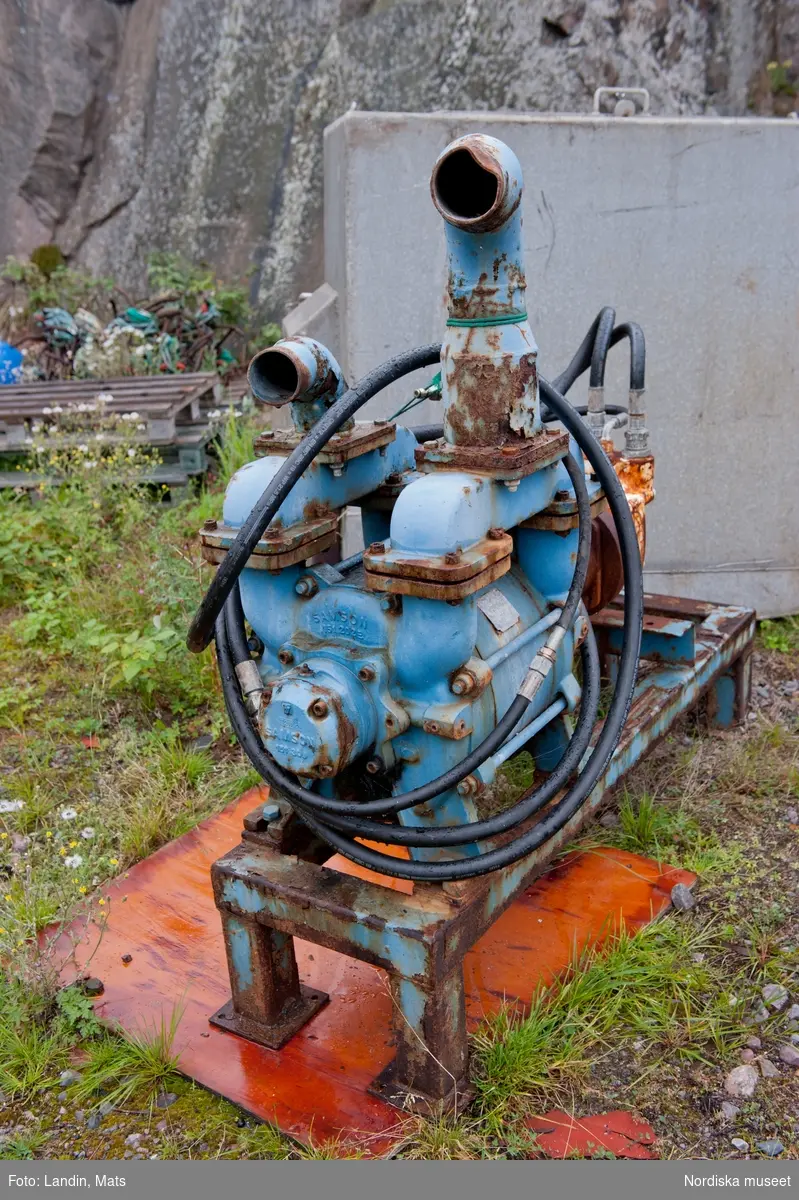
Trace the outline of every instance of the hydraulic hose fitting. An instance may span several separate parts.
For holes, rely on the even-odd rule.
[[[645,390],[641,388],[637,389],[631,388],[629,392],[628,425],[625,435],[625,456],[629,459],[639,459],[648,457],[650,453],[649,446],[649,431],[646,425],[646,417],[643,401]]]

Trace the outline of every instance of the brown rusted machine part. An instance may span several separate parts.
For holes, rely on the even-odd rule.
[[[594,614],[603,608],[620,593],[624,580],[623,564],[619,540],[614,521],[609,512],[604,512],[592,521],[592,535],[588,571],[583,592],[583,601],[589,614]]]
[[[521,479],[563,459],[569,451],[569,436],[567,432],[544,430],[526,439],[514,435],[514,440],[503,445],[468,445],[447,443],[444,439],[426,443],[415,451],[417,466],[425,472],[436,470],[458,470],[488,474],[493,478],[501,480]]]
[[[272,571],[303,562],[339,543],[339,518],[336,513],[317,517],[288,527],[270,526],[257,544],[246,565],[250,568]],[[210,522],[200,531],[201,553],[204,560],[212,564],[221,563],[239,532],[238,527],[226,526],[221,522]]]
[[[633,519],[642,563],[645,561],[646,543],[646,525],[645,506],[655,499],[654,476],[654,456],[650,454],[632,460],[614,448],[612,441],[602,440],[602,446],[613,466],[625,492]]]
[[[484,451],[489,448],[512,448],[522,453],[527,441],[511,424],[512,412],[531,394],[535,394],[537,386],[536,353],[531,339],[531,351],[516,358],[509,353],[497,358],[484,352],[471,353],[464,351],[459,353],[446,377],[447,385],[458,394],[458,404],[449,410],[451,433],[458,447],[462,449],[473,447]],[[480,281],[485,282],[485,274]]]
[[[456,550],[442,556],[425,557],[405,554],[382,543],[373,544],[364,554],[365,579],[367,590],[375,592],[386,592],[445,600],[460,600],[499,578],[510,569],[513,546],[513,537],[501,530],[492,530],[491,534],[463,550]]]
[[[315,461],[323,465],[338,467],[353,459],[376,449],[381,449],[392,442],[396,435],[396,425],[387,421],[360,422],[334,436],[316,456]],[[256,437],[254,444],[256,456],[261,457],[269,455],[289,455],[299,444],[305,433],[288,431],[267,432]]]

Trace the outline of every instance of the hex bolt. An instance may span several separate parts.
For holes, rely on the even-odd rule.
[[[281,811],[277,803],[267,803],[262,806],[261,814],[262,818],[268,823],[276,821],[281,817]]]
[[[216,519],[211,518],[204,521],[203,526],[203,530],[210,532],[216,530],[218,526],[218,523]]]
[[[264,650],[264,645],[262,640],[257,635],[253,634],[247,639],[247,646],[251,653],[258,655],[262,655]]]
[[[371,543],[369,547],[369,553],[375,555],[383,554],[386,550],[385,543],[376,541]]]
[[[445,553],[445,563],[448,565],[454,565],[458,563],[461,551],[457,548],[456,550]]]
[[[398,597],[391,595],[387,595],[381,601],[380,606],[382,611],[391,614],[395,614],[399,612],[401,607]]]
[[[298,596],[310,598],[317,594],[318,590],[318,584],[316,580],[309,576],[302,576],[295,584],[295,592]]]
[[[358,678],[363,682],[369,682],[374,680],[376,676],[375,670],[371,665],[365,664],[358,671]]]
[[[506,445],[501,448],[501,454],[507,457],[516,454],[517,450],[515,446],[510,445]]]
[[[327,702],[320,697],[313,701],[308,710],[311,715],[318,719],[324,719],[328,714],[329,710]]]
[[[383,759],[379,756],[375,756],[366,762],[365,771],[371,775],[376,775],[383,772],[385,769],[385,765]]]
[[[345,468],[341,465],[335,465],[331,467],[333,478],[339,478],[343,476]]]
[[[518,488],[520,483],[520,479],[513,479],[504,481],[506,488],[511,492],[515,492]]]
[[[566,489],[559,489],[555,492],[554,499],[557,501],[567,501],[570,497],[570,492]]]
[[[278,659],[282,665],[291,665],[294,661],[294,654],[289,648],[282,648],[278,653]]]
[[[274,439],[275,435],[274,431],[270,430],[264,430],[261,435],[264,439]]]
[[[492,540],[501,540],[505,535],[504,529],[497,527],[493,527],[488,530],[488,537]]]
[[[482,783],[475,775],[471,774],[462,779],[457,786],[457,791],[459,795],[466,797],[470,797],[478,795],[483,789]]]
[[[459,696],[468,694],[474,689],[475,683],[474,676],[469,672],[458,672],[452,681],[451,686],[452,693]]]

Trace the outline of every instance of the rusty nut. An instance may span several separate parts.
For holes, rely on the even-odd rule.
[[[369,553],[373,555],[379,555],[385,553],[386,546],[384,542],[375,541],[375,542],[370,543],[369,549]]]
[[[317,581],[312,576],[303,576],[295,583],[295,593],[300,597],[310,598],[316,595],[319,589]]]
[[[370,682],[374,680],[376,676],[375,670],[371,665],[365,664],[358,671],[358,678],[363,682]]]
[[[311,715],[318,719],[323,719],[328,715],[329,711],[328,704],[323,698],[319,697],[312,702],[308,710]]]
[[[483,789],[483,784],[475,775],[469,774],[457,785],[457,790],[458,794],[464,797],[473,797],[479,795]]]
[[[474,675],[468,671],[459,671],[452,680],[451,685],[451,689],[452,693],[459,696],[468,694],[475,689],[476,681]]]
[[[278,660],[283,665],[291,665],[294,661],[294,654],[289,648],[282,648],[278,653]]]

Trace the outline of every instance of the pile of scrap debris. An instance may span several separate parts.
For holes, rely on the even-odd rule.
[[[215,433],[220,415],[231,406],[238,411],[250,403],[244,372],[252,350],[271,343],[280,334],[276,326],[267,326],[254,337],[248,331],[252,317],[245,290],[221,284],[209,271],[184,265],[169,255],[153,256],[150,263],[151,295],[135,301],[110,281],[98,280],[66,266],[56,247],[40,247],[27,262],[11,259],[3,266],[0,288],[0,456],[17,455],[11,471],[0,471],[0,487],[36,487],[42,482],[41,473],[18,457],[30,454],[36,432],[52,414],[79,408],[90,415],[95,395],[111,396],[114,410],[146,413],[142,438],[159,452],[171,485],[180,486],[207,468],[205,445]]]

